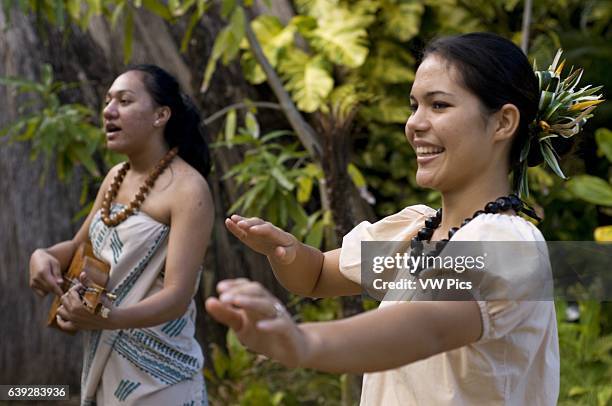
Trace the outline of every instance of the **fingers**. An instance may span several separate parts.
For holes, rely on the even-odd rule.
[[[256,327],[260,330],[266,332],[283,334],[287,332],[288,326],[286,318],[279,317],[277,318],[269,319],[265,319],[261,320],[256,323]]]
[[[56,260],[50,260],[51,270],[52,277],[53,277],[58,285],[62,284],[63,282],[63,278],[60,263]]]
[[[75,332],[78,330],[75,324],[71,321],[67,320],[60,315],[58,310],[58,314],[56,317],[56,321],[61,330],[63,330],[69,332]]]
[[[237,237],[241,239],[245,238],[250,228],[257,225],[265,224],[265,221],[256,217],[251,218],[247,218],[237,215],[233,215],[225,220],[226,227]]]
[[[61,296],[63,293],[59,285],[55,276],[50,272],[45,272],[41,275],[43,280],[41,282],[42,288],[55,294]]]
[[[239,296],[250,297],[257,297],[274,299],[272,295],[258,282],[251,281],[244,278],[222,281],[216,286],[220,295],[219,300],[225,303],[232,303],[235,298]]]
[[[46,296],[47,292],[40,289],[32,286],[32,288],[36,294],[40,297],[42,297]]]
[[[263,316],[267,319],[272,319],[284,316],[286,312],[283,307],[277,300],[270,298],[252,297],[244,296],[238,296],[233,299],[233,304],[247,311],[255,312]]]
[[[223,303],[216,298],[208,298],[205,303],[205,307],[208,313],[216,320],[221,323],[226,325],[235,331],[240,331],[243,326],[243,321],[241,313],[238,309],[232,308],[230,304]]]

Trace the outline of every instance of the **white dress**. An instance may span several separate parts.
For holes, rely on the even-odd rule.
[[[193,297],[186,313],[177,319],[154,327],[122,330],[93,330],[84,332],[84,358],[81,387],[81,406],[136,405],[181,405],[197,406],[208,404],[202,370],[204,361],[201,349],[195,338],[196,308]],[[99,211],[93,218],[89,233],[95,255],[111,265],[110,276],[107,289],[117,296],[114,305],[120,307],[132,305],[160,291],[163,287],[164,270],[170,227],[155,220],[143,212],[137,212],[115,227],[107,227],[102,221]],[[115,212],[121,208],[116,203],[111,210]],[[198,288],[195,284],[193,294]]]
[[[430,357],[396,369],[364,375],[361,402],[363,406],[424,405],[517,405],[556,405],[559,391],[559,352],[554,301],[532,301],[498,300],[494,301],[478,301],[483,327],[482,337],[474,343]],[[362,222],[344,237],[340,259],[340,270],[349,280],[361,283],[361,241],[409,241],[424,224],[424,220],[435,213],[434,209],[421,205],[409,207],[374,224]],[[483,214],[464,226],[453,237],[451,241],[545,241],[536,227],[520,217],[500,214]],[[525,258],[510,258],[508,271],[530,267],[541,273],[550,272],[550,263],[547,256],[538,255]],[[391,306],[398,302],[383,301],[380,306]]]

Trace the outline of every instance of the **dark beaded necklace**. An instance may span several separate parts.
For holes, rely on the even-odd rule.
[[[467,224],[472,220],[482,214],[489,213],[494,214],[512,209],[518,213],[522,212],[528,216],[537,220],[541,221],[537,214],[515,194],[510,195],[497,198],[497,199],[486,204],[483,210],[479,210],[474,213],[472,217],[467,218],[461,223],[460,227],[454,227],[449,230],[448,238],[441,240],[441,244],[436,244],[436,251],[439,251],[454,235],[459,229]],[[417,234],[412,240],[411,247],[420,251],[423,249],[423,242],[429,242],[436,228],[440,227],[442,216],[442,208],[437,210],[435,215],[428,217],[425,221],[424,227],[419,230]]]

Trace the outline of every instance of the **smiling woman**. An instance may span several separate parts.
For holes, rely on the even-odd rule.
[[[476,33],[440,38],[426,48],[410,93],[412,112],[405,125],[406,138],[416,152],[417,166],[416,181],[420,186],[441,191],[443,208],[436,210],[423,205],[412,206],[372,224],[364,221],[346,235],[340,249],[323,253],[300,242],[290,234],[261,219],[232,215],[225,226],[246,245],[267,257],[278,280],[293,293],[314,297],[353,295],[362,293],[361,243],[371,241],[410,241],[418,256],[424,241],[514,241],[534,243],[520,246],[535,247],[533,252],[513,252],[515,245],[507,243],[482,270],[484,277],[500,273],[507,276],[493,286],[497,292],[511,292],[501,300],[429,301],[383,301],[378,309],[343,320],[321,323],[295,324],[275,298],[259,285],[244,279],[221,281],[217,288],[221,297],[207,299],[207,311],[234,330],[245,345],[291,367],[307,367],[325,371],[365,373],[361,405],[556,405],[559,388],[559,354],[555,311],[553,301],[525,301],[512,295],[511,281],[517,270],[545,279],[551,270],[547,255],[536,248],[544,239],[538,228],[517,214],[535,215],[516,195],[520,178],[515,170],[543,161],[536,149],[520,154],[537,134],[530,132],[538,109],[539,91],[536,76],[523,52],[512,42],[493,34]]]
[[[201,370],[203,363],[202,351],[194,337],[196,309],[193,297],[197,289],[200,269],[210,236],[214,215],[211,195],[205,178],[209,171],[208,149],[203,137],[199,114],[189,99],[181,93],[177,81],[161,68],[150,65],[140,65],[128,69],[116,79],[108,91],[103,116],[108,148],[127,156],[127,161],[111,169],[104,179],[90,213],[74,238],[34,252],[30,261],[30,286],[41,296],[51,292],[62,297],[56,323],[64,331],[83,331],[85,342],[81,395],[82,405],[206,404],[206,392]],[[68,266],[78,246],[87,241],[92,243],[94,256],[111,267],[106,289],[114,300],[92,314],[83,303],[83,296],[91,282],[83,272],[79,281],[63,281],[62,273]],[[63,282],[75,284],[67,293],[60,289]]]

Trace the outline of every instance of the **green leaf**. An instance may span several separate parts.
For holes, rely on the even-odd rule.
[[[181,41],[181,45],[180,49],[181,53],[186,53],[189,42],[192,36],[193,30],[199,22],[202,16],[198,12],[194,12],[191,16],[187,27]]]
[[[366,181],[364,177],[359,170],[354,164],[350,163],[347,169],[350,176],[353,182],[357,188],[363,188],[367,186]]]
[[[269,62],[273,67],[277,67],[279,54],[285,48],[293,43],[296,27],[290,24],[285,28],[277,17],[262,15],[252,21],[252,28],[263,50],[265,55]]]
[[[129,6],[125,12],[124,34],[123,53],[124,59],[124,63],[127,64],[131,58],[132,54],[134,27],[133,12]]]
[[[231,109],[226,116],[225,131],[225,141],[230,144],[235,135],[236,131],[237,114],[235,109]]]
[[[52,20],[62,32],[65,27],[65,15],[64,0],[54,0],[54,6],[48,5],[49,9],[48,10],[50,15],[54,11],[54,15]]]
[[[424,5],[419,1],[413,0],[406,2],[402,2],[398,4],[387,2],[383,3],[383,16],[385,20],[385,29],[386,33],[402,41],[407,41],[411,39],[419,33],[421,20],[424,10]]]
[[[595,138],[598,146],[598,150],[605,156],[607,157],[608,161],[612,162],[612,131],[606,128],[601,128],[595,131]]]
[[[569,180],[567,184],[568,189],[577,197],[588,202],[598,205],[612,207],[612,187],[609,183],[602,179],[594,176],[586,175],[578,175]]]
[[[227,334],[227,345],[230,357],[229,358],[228,373],[230,378],[236,378],[241,376],[248,368],[252,362],[253,357],[238,340],[234,332],[230,329]]]
[[[87,149],[85,145],[71,144],[67,152],[71,157],[74,163],[82,163],[92,176],[101,176],[96,164],[91,154]]]
[[[281,186],[290,191],[294,189],[295,185],[288,179],[285,176],[278,167],[276,167],[271,170],[271,174]]]
[[[364,107],[359,110],[359,114],[367,121],[376,121],[384,123],[391,123],[405,124],[410,115],[409,107],[409,100],[400,97],[390,96],[383,96],[377,100],[374,100],[370,106]]]
[[[224,378],[229,367],[230,362],[228,357],[218,345],[212,343],[212,353],[211,355],[213,363],[213,366],[216,376],[222,379]]]
[[[226,46],[223,52],[222,59],[225,66],[236,57],[240,49],[240,45],[245,33],[245,27],[246,21],[243,7],[236,7],[232,15],[229,23],[227,27],[229,33]]]
[[[305,240],[305,244],[314,247],[320,247],[323,239],[323,234],[325,225],[323,220],[318,220],[307,235]]]
[[[367,39],[367,33],[363,25],[365,25],[361,16],[356,16],[346,9],[336,9],[331,14],[326,15],[324,19],[319,20],[319,27],[312,32],[311,43],[314,48],[325,55],[331,62],[348,67],[353,68],[361,66],[364,62],[368,54]]]
[[[221,16],[226,19],[235,9],[236,7],[236,0],[222,0],[221,5]]]
[[[142,0],[142,5],[147,9],[165,20],[171,20],[173,17],[169,10],[167,6],[159,0]]]
[[[125,2],[119,2],[115,7],[111,15],[110,21],[111,25],[111,30],[114,30],[118,21],[119,18],[123,12],[124,9],[126,4]]]
[[[230,35],[229,31],[226,27],[219,33],[215,40],[212,51],[206,66],[204,75],[203,80],[200,91],[203,93],[208,89],[210,82],[212,76],[215,70],[217,62],[228,45]]]
[[[305,112],[313,112],[320,108],[324,103],[326,98],[333,89],[334,82],[329,71],[331,69],[320,54],[311,58],[301,50],[296,49],[291,52],[286,54],[286,58],[281,63],[279,68],[286,81],[286,89],[291,92],[292,97],[299,109]]]
[[[298,202],[302,204],[308,202],[310,198],[313,187],[313,179],[307,176],[303,176],[298,179],[298,183],[297,198]]]
[[[258,139],[260,135],[260,128],[256,118],[254,114],[249,111],[249,112],[246,113],[245,118],[245,125],[248,132],[253,138]]]
[[[544,142],[540,142],[540,148],[543,156],[547,164],[557,175],[563,179],[567,179],[567,178],[562,171],[558,163],[558,160],[552,147],[547,140],[542,141]]]

